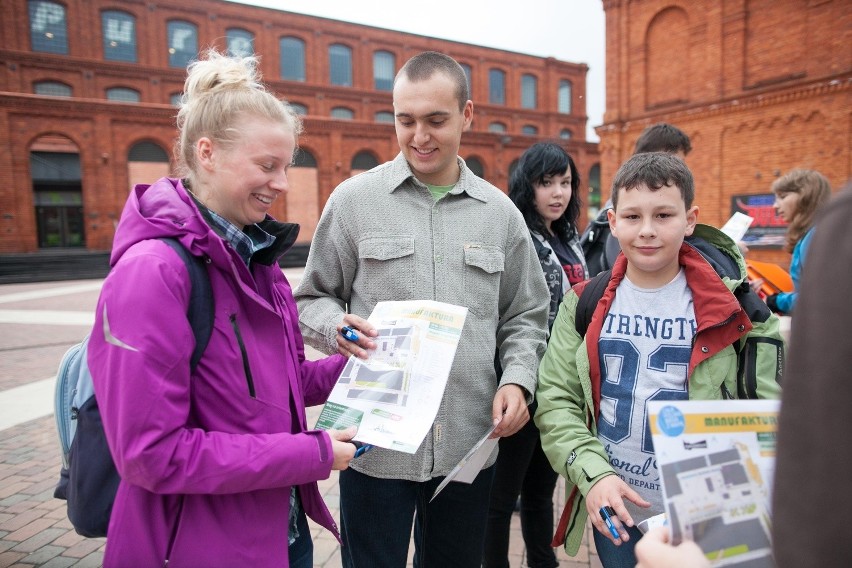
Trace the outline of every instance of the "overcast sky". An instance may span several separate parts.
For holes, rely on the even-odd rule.
[[[396,0],[236,0],[243,3],[274,8],[395,30],[513,51],[588,65],[587,86],[588,141],[598,141],[592,128],[601,124],[605,103],[605,71],[604,15],[602,0],[522,0],[511,2],[500,0],[433,0],[429,2],[408,2]]]

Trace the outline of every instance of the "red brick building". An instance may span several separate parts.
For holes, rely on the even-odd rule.
[[[174,119],[188,61],[206,47],[260,55],[264,80],[304,116],[306,131],[300,142],[303,150],[291,177],[292,191],[275,205],[274,216],[302,223],[301,243],[309,243],[324,203],[336,185],[354,173],[393,158],[398,151],[393,125],[391,86],[396,71],[410,57],[424,50],[439,50],[456,58],[469,74],[475,111],[473,129],[464,135],[461,152],[474,171],[505,190],[511,165],[532,142],[559,138],[578,163],[585,191],[599,176],[597,144],[586,142],[586,65],[566,62],[218,0],[4,0],[0,31],[0,253],[18,253],[57,248],[110,249],[116,220],[133,184],[149,182],[173,171]]]
[[[852,6],[848,0],[603,0],[606,16],[606,75],[607,97],[604,124],[596,129],[600,138],[602,193],[609,196],[611,180],[620,163],[631,155],[636,140],[644,127],[659,121],[674,123],[690,136],[693,148],[686,161],[695,175],[700,221],[719,226],[732,214],[732,197],[768,194],[773,180],[795,167],[818,169],[828,177],[836,191],[852,177]],[[787,264],[790,256],[777,249],[753,250],[750,257]]]

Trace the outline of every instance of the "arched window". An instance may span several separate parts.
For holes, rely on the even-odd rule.
[[[42,81],[34,83],[34,93],[38,95],[65,97],[72,97],[72,88],[69,86],[63,83],[55,81]]]
[[[317,162],[315,158],[311,152],[303,148],[299,148],[294,156],[293,167],[317,168]]]
[[[359,151],[353,158],[350,166],[352,170],[367,171],[379,165],[379,161],[371,152],[365,151]]]
[[[129,190],[139,183],[148,183],[152,180],[157,179],[170,175],[170,166],[169,153],[159,145],[150,141],[142,141],[133,145],[128,152],[127,161]]]
[[[335,107],[331,109],[330,117],[345,120],[354,120],[354,110],[344,107]]]
[[[572,83],[568,80],[560,80],[558,91],[558,112],[564,114],[570,114],[572,111]]]
[[[139,103],[141,99],[140,97],[140,93],[134,89],[122,87],[115,87],[106,89],[106,99],[113,101],[135,103]]]
[[[489,69],[489,102],[493,104],[505,105],[505,72],[498,69]]]
[[[45,136],[36,141],[32,146],[29,155],[29,161],[35,213],[38,247],[43,248],[70,247],[85,247],[85,223],[82,186],[82,173],[79,150],[75,144],[66,138],[58,136]]]
[[[491,122],[488,128],[489,132],[506,132],[507,128],[505,124],[501,122]]]
[[[647,27],[644,47],[646,108],[656,108],[666,105],[687,103],[693,90],[682,78],[689,75],[694,67],[691,55],[691,40],[694,33],[685,9],[670,7],[657,13]],[[781,10],[769,16],[768,9],[754,6],[755,2],[750,1],[748,11],[759,10],[769,22],[772,16],[784,18],[785,25],[767,25],[767,29],[773,29],[774,40],[762,44],[773,48],[760,50],[756,53],[749,53],[746,46],[744,77],[750,76],[748,66],[756,64],[764,69],[772,68],[771,75],[779,72],[779,65],[787,65],[794,59],[793,54],[801,53],[804,38],[797,38],[796,29],[803,29],[794,21],[788,21]],[[747,25],[746,43],[750,42],[758,32],[750,20]],[[658,53],[660,47],[678,45],[677,57],[672,57],[668,48],[664,48],[667,53]]]
[[[572,134],[571,130],[567,129],[562,129],[559,135],[560,139],[564,140],[568,140],[572,138]]]
[[[181,105],[182,99],[182,93],[178,92],[177,93],[173,93],[169,95],[170,104],[175,107],[179,107]]]
[[[601,207],[601,171],[600,164],[594,164],[590,169],[588,179],[588,192],[587,207],[588,219],[593,219],[597,217]]]
[[[68,54],[66,10],[64,6],[58,3],[44,0],[29,0],[28,5],[31,45],[33,51],[60,54]]]
[[[351,87],[353,85],[352,78],[352,57],[350,48],[341,44],[334,44],[329,47],[329,69],[330,75],[329,80],[332,85]]]
[[[539,130],[537,126],[531,125],[524,125],[521,130],[522,134],[532,136],[538,135]]]
[[[183,68],[187,66],[192,59],[196,58],[198,50],[198,34],[197,27],[190,22],[178,20],[172,20],[167,23],[167,45],[169,66],[175,68]]]
[[[374,86],[376,90],[387,91],[392,91],[394,78],[396,73],[395,55],[387,51],[375,51],[373,59]]]
[[[519,163],[519,159],[515,159],[510,163],[508,171],[508,177],[510,180],[512,176]]]
[[[391,123],[395,123],[395,118],[393,112],[387,111],[379,111],[374,114],[374,119],[376,122]]]
[[[472,80],[472,69],[470,65],[461,62],[461,66],[464,72],[467,79],[468,93],[468,98],[472,97],[472,87],[473,89]]]
[[[471,156],[464,160],[466,164],[471,171],[480,178],[484,178],[484,167],[480,159],[476,157]]]
[[[304,104],[289,102],[290,106],[297,115],[304,116],[308,115],[308,110],[307,106],[303,105]]]
[[[167,152],[157,144],[149,141],[144,141],[136,144],[131,148],[128,154],[128,161],[137,162],[169,163],[169,156]]]
[[[282,79],[303,82],[306,80],[305,53],[305,44],[301,39],[294,37],[282,37],[279,42],[280,60],[280,71]]]
[[[537,79],[534,75],[528,74],[524,74],[521,78],[521,102],[522,108],[531,109],[537,108]]]
[[[254,34],[246,30],[238,28],[230,28],[226,30],[226,37],[227,51],[230,55],[238,57],[246,57],[254,54]]]
[[[101,13],[104,60],[131,62],[137,62],[136,37],[136,21],[133,15],[122,11],[106,10]]]

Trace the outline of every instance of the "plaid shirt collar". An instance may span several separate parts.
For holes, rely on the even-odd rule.
[[[275,237],[266,232],[256,224],[246,225],[242,231],[233,224],[208,208],[210,227],[231,244],[248,267],[251,258],[256,252],[272,246],[275,241]]]
[[[256,224],[246,225],[242,230],[232,223],[208,208],[203,204],[190,192],[191,196],[211,228],[221,237],[233,246],[235,250],[248,267],[253,255],[257,252],[273,245],[276,238],[262,229]],[[187,189],[188,184],[185,180],[184,184]]]

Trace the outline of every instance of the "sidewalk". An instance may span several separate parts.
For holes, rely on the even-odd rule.
[[[101,281],[88,280],[0,285],[0,567],[33,568],[99,567],[102,562],[105,539],[88,539],[76,535],[65,514],[65,503],[52,497],[59,470],[59,452],[52,412],[53,380],[59,360],[69,346],[79,341],[89,331]],[[312,524],[315,549],[314,568],[336,568],[341,566],[339,545],[333,535]],[[595,553],[585,543],[577,557],[568,557],[560,548],[557,553],[561,568],[600,568],[600,563]],[[510,545],[511,568],[526,567],[519,518],[515,513],[512,522]],[[339,495],[336,471],[318,485],[335,518],[339,520]],[[564,500],[564,485],[560,479],[554,499],[554,513],[556,522]],[[294,285],[301,276],[301,269],[286,269],[285,273]],[[319,412],[319,407],[308,409],[308,422],[313,424]],[[318,355],[309,349],[308,357]]]

